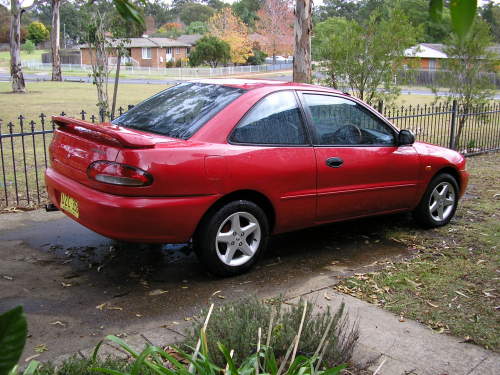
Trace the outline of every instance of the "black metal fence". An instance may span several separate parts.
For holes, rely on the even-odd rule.
[[[500,150],[500,102],[478,106],[466,111],[455,102],[448,105],[434,105],[385,107],[380,103],[378,109],[399,128],[412,130],[418,140],[456,149],[464,155],[473,155],[485,152]],[[28,120],[20,114],[17,122],[0,123],[0,208],[13,207],[36,207],[46,203],[46,197],[43,174],[48,164],[48,149],[54,129],[54,124],[48,116],[42,113],[35,119]],[[99,123],[102,116],[88,113],[82,110],[79,114],[80,119]],[[119,107],[118,114],[123,113],[124,109]]]

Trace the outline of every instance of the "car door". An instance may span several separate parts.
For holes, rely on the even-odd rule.
[[[312,132],[317,165],[317,200],[316,221],[320,223],[408,209],[414,203],[419,173],[419,158],[413,146],[397,146],[397,131],[371,110],[357,102],[344,96],[319,93],[303,92],[301,97]]]
[[[275,233],[288,231],[313,225],[316,212],[316,164],[315,155],[295,92],[291,90],[284,90],[267,95],[254,105],[238,123],[228,138],[229,146],[225,156],[228,160],[230,190],[251,190],[260,192],[270,199],[276,215]]]

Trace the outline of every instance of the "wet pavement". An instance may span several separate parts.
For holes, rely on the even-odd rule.
[[[189,245],[150,245],[118,243],[91,232],[60,213],[48,213],[40,211],[0,215],[0,312],[21,304],[28,315],[30,337],[23,358],[36,355],[35,346],[44,344],[47,349],[38,359],[44,360],[92,346],[107,334],[122,334],[129,335],[149,329],[171,329],[196,314],[210,302],[221,303],[251,295],[262,297],[285,295],[291,296],[314,290],[314,284],[333,285],[342,277],[358,272],[365,272],[376,263],[408,255],[406,247],[386,237],[384,230],[409,221],[408,215],[397,215],[329,225],[276,236],[271,239],[268,250],[257,267],[247,274],[231,278],[219,279],[208,274],[198,262]]]

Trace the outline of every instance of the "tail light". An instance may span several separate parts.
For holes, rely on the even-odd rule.
[[[87,174],[90,179],[100,182],[115,185],[140,187],[141,186],[147,186],[152,184],[153,178],[149,173],[141,169],[120,163],[109,161],[101,161],[94,161],[87,169]]]

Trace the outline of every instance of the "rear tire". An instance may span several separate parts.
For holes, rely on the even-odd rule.
[[[265,213],[259,206],[252,202],[244,200],[239,200],[228,203],[210,214],[203,220],[193,240],[194,249],[200,260],[208,271],[218,276],[234,276],[248,271],[257,261],[267,246],[269,231],[268,219]]]
[[[459,188],[456,180],[451,174],[443,173],[434,177],[429,184],[419,204],[413,213],[414,218],[423,228],[431,228],[443,226],[449,223],[453,217],[457,209]]]

